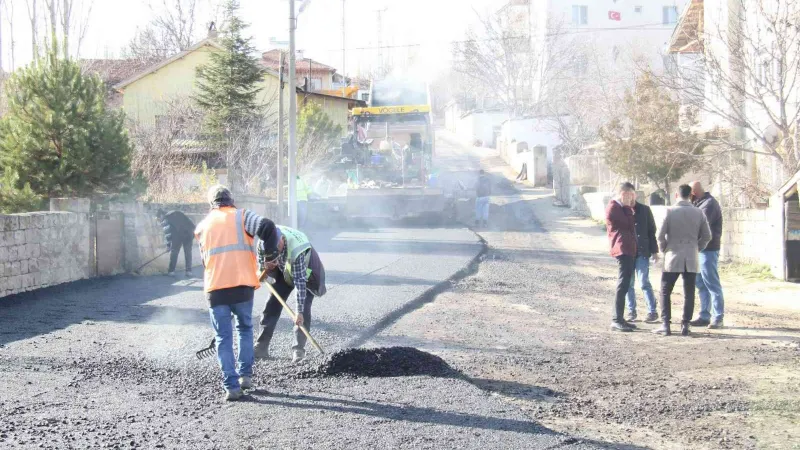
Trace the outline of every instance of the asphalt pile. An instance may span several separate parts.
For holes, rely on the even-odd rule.
[[[341,350],[331,355],[317,368],[299,373],[297,377],[304,378],[331,377],[394,377],[426,375],[436,377],[448,377],[458,374],[455,370],[441,358],[432,354],[409,347],[385,347],[381,348],[352,348]]]

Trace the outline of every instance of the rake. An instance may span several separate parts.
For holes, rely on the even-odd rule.
[[[195,353],[197,358],[201,360],[207,358],[216,354],[216,339],[213,337],[208,347],[204,348],[200,350]]]
[[[138,275],[139,273],[143,268],[162,256],[170,252],[170,250],[166,250],[148,261],[133,271],[133,273]]]

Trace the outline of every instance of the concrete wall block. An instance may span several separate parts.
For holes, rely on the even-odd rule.
[[[28,268],[29,270],[28,260],[22,260],[18,263],[20,263],[20,274],[23,275],[28,274],[29,272]]]
[[[17,214],[18,221],[18,225],[19,229],[23,230],[29,228],[31,223],[30,216],[27,214]]]
[[[19,251],[19,246],[15,245],[16,246],[7,247],[8,249],[8,261],[14,262],[19,260],[19,255],[18,257]]]
[[[2,231],[17,231],[19,226],[18,221],[18,217],[15,215],[1,215],[0,225],[2,225]]]
[[[28,267],[28,272],[31,273],[35,273],[39,272],[38,261],[38,259],[34,258],[27,261]]]
[[[24,230],[18,230],[14,231],[14,245],[21,245],[25,243],[26,241],[26,235]]]

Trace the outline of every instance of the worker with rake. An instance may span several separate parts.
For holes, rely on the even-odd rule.
[[[223,384],[228,402],[242,397],[242,390],[251,388],[254,361],[252,319],[254,291],[260,287],[256,255],[254,251],[254,237],[258,237],[262,243],[267,242],[266,248],[272,248],[276,243],[275,225],[271,220],[263,218],[249,210],[236,208],[230,191],[221,184],[210,188],[208,195],[211,210],[195,229],[195,236],[199,243],[204,269],[204,289],[209,306],[211,323],[215,332],[216,352],[223,375]],[[235,317],[239,352],[234,358],[232,321],[231,316]]]
[[[272,249],[260,241],[258,247],[258,256],[264,278],[268,276],[274,279],[273,292],[266,304],[261,320],[262,330],[255,346],[255,357],[265,359],[269,357],[269,345],[282,311],[282,299],[286,299],[291,292],[296,289],[296,311],[294,332],[295,338],[293,348],[293,362],[298,363],[305,358],[306,331],[302,327],[309,331],[311,326],[311,309],[314,298],[324,295],[326,291],[324,267],[316,251],[305,234],[298,230],[280,225],[276,227],[277,245]]]

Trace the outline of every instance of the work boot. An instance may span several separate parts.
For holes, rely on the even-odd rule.
[[[689,322],[684,321],[681,325],[681,335],[684,336],[689,336],[690,332]]]
[[[626,332],[631,332],[634,330],[633,329],[620,322],[612,322],[611,326],[610,327],[611,331]]]
[[[301,362],[304,360],[305,356],[305,350],[301,349],[298,349],[293,351],[293,357],[292,362],[296,364]]]
[[[269,359],[269,344],[262,342],[256,342],[254,349],[254,355],[255,359]]]
[[[239,378],[239,382],[242,390],[248,390],[252,388],[253,387],[252,378],[248,376],[244,376]]]
[[[243,395],[243,393],[241,389],[238,389],[234,390],[226,390],[226,395],[225,400],[228,401],[235,401],[240,399]]]
[[[670,322],[664,322],[661,327],[657,329],[652,331],[653,334],[657,334],[666,336],[670,336],[671,334]]]
[[[694,326],[708,326],[710,323],[710,321],[706,319],[699,318],[689,322],[689,325]]]
[[[626,320],[628,322],[635,322],[637,319],[637,314],[634,312],[633,312],[629,314]]]
[[[648,313],[648,314],[645,319],[645,322],[648,323],[657,323],[659,318],[659,317],[657,313]]]
[[[713,321],[708,325],[708,329],[720,329],[724,328],[724,323],[722,318],[718,320]]]

